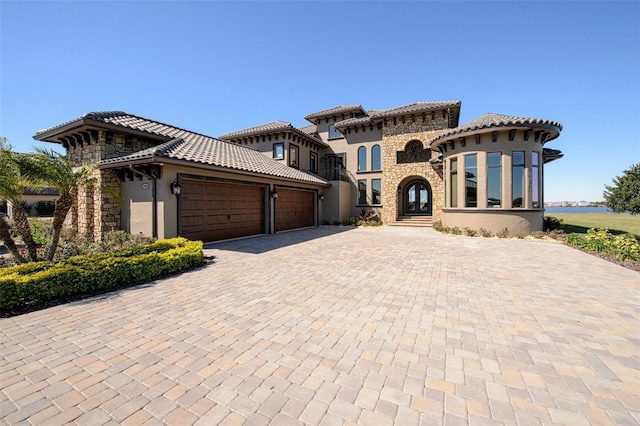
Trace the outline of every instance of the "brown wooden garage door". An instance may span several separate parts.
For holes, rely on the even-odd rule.
[[[265,233],[265,191],[264,187],[253,185],[246,185],[187,179],[183,178],[181,194],[181,235],[187,238],[197,240],[212,241]]]
[[[276,221],[275,225],[276,231],[280,231],[305,227],[314,226],[315,222],[314,207],[315,193],[311,191],[299,190],[283,188],[278,188],[278,198],[276,202]]]

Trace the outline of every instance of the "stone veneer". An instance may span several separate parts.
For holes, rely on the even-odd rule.
[[[66,224],[74,227],[78,233],[92,238],[96,241],[101,241],[104,232],[120,229],[120,203],[115,193],[120,189],[120,181],[114,170],[97,170],[92,174],[93,182],[78,188],[77,198],[67,218]],[[120,134],[113,134],[111,142],[107,144],[107,131],[99,130],[97,143],[80,146],[70,146],[67,150],[67,156],[73,168],[85,165],[96,164],[103,160],[133,153],[156,145],[143,139],[133,138],[127,143],[125,136]],[[114,191],[104,191],[109,188]]]
[[[385,120],[383,128],[382,159],[383,178],[382,183],[382,220],[385,224],[394,222],[403,212],[398,212],[399,196],[398,190],[400,185],[408,183],[403,181],[410,177],[418,177],[424,179],[430,184],[432,192],[432,213],[434,221],[441,221],[444,198],[443,180],[442,169],[436,168],[429,162],[422,162],[397,164],[397,152],[404,150],[408,142],[419,139],[425,149],[429,149],[428,142],[435,137],[448,129],[448,118],[444,112],[438,111],[434,119],[430,116],[411,116]],[[436,158],[440,153],[433,150],[431,158]]]

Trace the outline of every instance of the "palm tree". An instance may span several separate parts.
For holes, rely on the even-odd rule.
[[[24,177],[18,164],[16,155],[11,151],[12,147],[8,142],[3,136],[0,140],[0,197],[9,200],[13,206],[13,216],[15,227],[17,232],[22,238],[26,246],[31,261],[37,261],[36,243],[33,239],[26,212],[22,204],[22,196],[25,188],[28,184]],[[12,239],[7,225],[3,222],[0,226],[0,238],[4,241],[5,245],[12,255],[19,263],[23,263],[27,261],[24,257],[20,255],[14,240]]]
[[[55,151],[39,148],[35,148],[36,153],[32,155],[21,157],[18,163],[23,174],[32,182],[44,188],[44,186],[58,190],[61,195],[55,204],[53,222],[53,232],[50,244],[47,248],[44,259],[52,260],[58,246],[61,231],[68,213],[72,206],[78,190],[78,186],[90,182],[95,166],[84,166],[74,169],[65,156]]]

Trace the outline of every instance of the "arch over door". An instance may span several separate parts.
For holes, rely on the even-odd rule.
[[[409,183],[405,188],[403,192],[403,199],[404,209],[403,213],[405,216],[420,215],[432,215],[432,192],[429,183],[423,180],[417,180]]]
[[[275,230],[279,231],[314,226],[315,224],[315,192],[307,190],[302,190],[277,187],[278,197],[276,201]]]

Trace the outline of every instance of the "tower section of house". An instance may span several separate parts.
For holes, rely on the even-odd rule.
[[[562,129],[562,124],[553,121],[489,113],[437,136],[429,141],[431,148],[442,153],[444,168],[444,207],[442,217],[443,224],[450,227],[468,228],[477,230],[483,228],[495,233],[506,229],[510,233],[528,233],[543,230],[544,201],[543,186],[544,164],[562,157],[560,151],[543,148],[546,143],[558,137]]]

